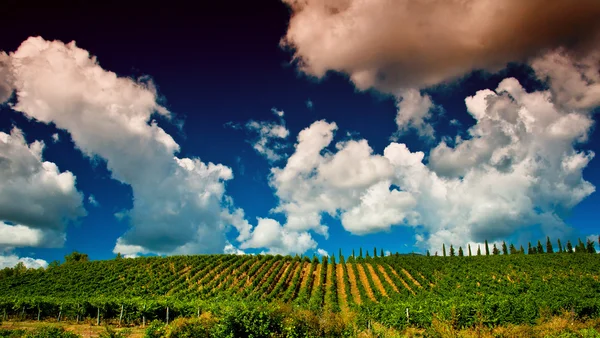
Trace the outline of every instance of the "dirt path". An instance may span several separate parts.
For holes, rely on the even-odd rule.
[[[410,291],[414,296],[415,294],[415,293],[410,287],[404,280],[401,276],[399,276],[397,272],[390,266],[390,269],[393,274],[400,280],[404,287]]]
[[[244,288],[250,286],[255,278],[256,278],[256,276],[260,275],[263,270],[264,269],[269,268],[269,269],[276,263],[272,260],[266,260],[268,261],[263,261],[263,263],[260,267],[256,272],[254,276],[250,276],[246,274],[246,281],[244,285]]]
[[[402,272],[407,276],[407,278],[411,280],[418,288],[422,288],[421,284],[409,273],[406,269],[402,268]]]
[[[278,274],[273,281],[267,288],[265,295],[266,295],[270,294],[273,289],[274,289],[281,279],[284,276],[288,269],[292,268],[292,263],[288,262],[285,262],[283,266],[279,270]]]
[[[313,279],[313,283],[312,288],[310,293],[311,297],[320,286],[321,284],[321,275],[320,273],[322,268],[322,264],[318,263],[320,264],[317,264],[316,269],[314,269],[313,274],[314,278]]]
[[[359,278],[364,288],[367,295],[371,300],[375,302],[377,301],[374,295],[370,285],[362,264],[356,264],[357,269]]]
[[[343,313],[347,314],[349,309],[348,310],[347,296],[345,288],[344,278],[343,267],[341,264],[337,264],[336,267],[337,288],[338,296],[338,303],[342,312]]]
[[[388,295],[379,277],[370,263],[366,263],[367,269],[370,274],[375,285],[380,292],[383,296],[388,297]]]
[[[397,287],[393,282],[386,272],[382,265],[377,265],[377,267],[380,272],[384,277],[384,278],[388,284],[389,285],[398,293],[399,293],[399,291]]]
[[[297,271],[300,267],[301,266],[299,262],[294,262],[291,264],[293,269],[291,272],[287,277],[286,281],[284,283],[285,286],[284,291],[289,286],[293,278]]]
[[[308,271],[309,273],[311,263],[308,263],[304,262],[304,264],[301,279],[300,290],[302,290],[306,285],[308,278]]]
[[[348,272],[348,276],[351,288],[351,293],[356,304],[361,304],[362,302],[357,286],[357,280],[353,270],[352,264],[346,264],[347,272]]]

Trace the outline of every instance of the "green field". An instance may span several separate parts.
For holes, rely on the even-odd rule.
[[[533,324],[543,317],[563,315],[566,311],[579,320],[600,318],[600,255],[585,253],[520,254],[464,257],[431,257],[416,255],[394,255],[383,257],[316,258],[261,255],[257,256],[209,255],[158,257],[67,263],[42,270],[4,270],[0,278],[0,314],[4,320],[54,320],[87,321],[107,320],[138,325],[152,320],[171,321],[179,317],[194,318],[208,312],[217,318],[242,315],[253,316],[264,312],[267,316],[286,311],[311,313],[317,317],[328,315],[351,319],[360,329],[378,325],[399,330],[430,327],[435,320],[451,323],[455,328],[491,327],[509,324]]]

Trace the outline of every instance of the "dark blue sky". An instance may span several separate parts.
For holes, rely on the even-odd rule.
[[[274,187],[269,185],[270,162],[252,149],[252,132],[226,127],[227,122],[243,126],[248,120],[277,122],[271,108],[285,111],[285,124],[289,131],[287,155],[292,155],[298,133],[321,119],[338,124],[334,142],[351,139],[367,139],[375,154],[381,154],[398,128],[394,121],[397,111],[395,97],[375,91],[358,92],[345,74],[331,73],[319,81],[301,73],[290,62],[293,52],[280,47],[280,39],[285,36],[291,11],[280,1],[260,1],[214,2],[194,7],[176,1],[160,7],[147,2],[100,2],[92,5],[84,1],[46,3],[33,8],[11,0],[3,15],[4,33],[0,35],[0,50],[11,52],[30,36],[40,36],[47,40],[76,41],[77,46],[96,56],[101,67],[125,77],[149,76],[157,86],[161,104],[174,115],[175,124],[158,117],[158,123],[181,147],[178,157],[200,158],[203,162],[219,163],[232,168],[234,177],[226,183],[226,193],[234,199],[235,206],[243,209],[250,224],[256,225],[256,217],[272,217],[284,225],[285,215],[268,212],[279,204]],[[75,250],[88,253],[92,259],[112,258],[116,240],[130,228],[127,222],[116,219],[114,213],[132,208],[134,195],[130,186],[113,179],[103,159],[86,157],[71,140],[69,132],[28,118],[5,105],[0,108],[0,131],[7,133],[15,126],[23,131],[28,142],[43,140],[46,145],[43,154],[44,160],[54,162],[61,171],[71,171],[77,178],[76,189],[83,194],[87,215],[66,226],[66,241],[63,248],[15,247],[4,253],[50,260],[60,259],[67,253]],[[494,90],[503,79],[514,76],[528,92],[546,89],[547,85],[538,80],[528,66],[516,63],[497,73],[475,72],[449,84],[423,90],[440,109],[432,120],[436,137],[432,140],[421,138],[413,129],[402,133],[397,142],[406,144],[412,152],[423,151],[426,156],[445,137],[469,137],[466,130],[477,122],[466,110],[464,99],[485,88]],[[429,230],[421,225],[395,226],[388,230],[359,236],[343,229],[339,218],[324,215],[323,223],[329,226],[329,238],[311,232],[320,249],[337,254],[338,247],[349,253],[352,248],[381,248],[395,252],[425,251],[426,245],[415,245],[415,233],[428,234]],[[593,193],[571,210],[561,211],[565,222],[575,230],[563,236],[572,239],[598,233],[598,193]],[[513,226],[508,234],[489,239],[518,242],[545,237],[537,226],[524,228]],[[583,171],[583,178],[595,186],[600,184],[598,159],[593,159]],[[588,141],[575,147],[600,153],[600,142],[592,126]],[[235,245],[236,230],[228,229],[226,238]],[[92,194],[100,205],[94,206],[87,200]],[[52,135],[58,131],[60,142],[52,143]],[[247,252],[262,252],[260,248],[250,248]],[[333,142],[328,149],[336,152]],[[305,252],[313,255],[317,248]],[[276,166],[285,166],[285,159]]]

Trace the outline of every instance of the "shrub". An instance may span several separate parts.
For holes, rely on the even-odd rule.
[[[156,320],[155,320],[150,323],[145,331],[145,333],[144,337],[147,338],[160,338],[164,336],[165,332],[165,325],[162,321]]]

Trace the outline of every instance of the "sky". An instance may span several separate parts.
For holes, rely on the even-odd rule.
[[[442,244],[460,246],[507,242],[525,246],[547,237],[564,241],[597,237],[600,170],[595,154],[600,151],[600,137],[595,130],[600,92],[600,4],[595,0],[567,1],[415,0],[269,0],[214,2],[196,7],[177,2],[167,7],[143,3],[60,1],[25,7],[16,0],[5,6],[4,32],[0,37],[0,268],[23,262],[30,267],[43,267],[73,251],[86,252],[91,259],[111,259],[119,252],[127,257],[209,253],[335,255],[360,249],[441,254]]]

